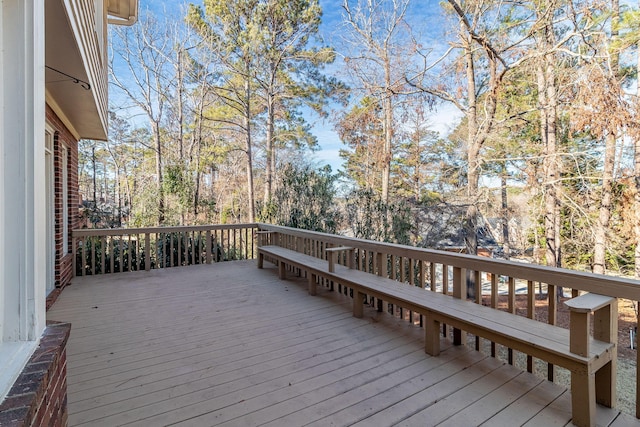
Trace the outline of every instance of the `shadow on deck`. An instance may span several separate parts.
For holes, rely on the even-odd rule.
[[[571,424],[570,393],[563,388],[465,347],[449,347],[436,359],[425,354],[422,329],[371,309],[360,320],[351,316],[351,299],[321,287],[317,297],[307,295],[306,280],[279,281],[275,267],[258,270],[252,260],[119,274],[76,278],[48,313],[48,319],[72,322],[72,331],[67,350],[69,425],[221,425],[247,426],[350,425],[374,426],[399,425],[502,426],[528,425],[545,426]],[[635,418],[599,407],[598,425],[640,425]]]

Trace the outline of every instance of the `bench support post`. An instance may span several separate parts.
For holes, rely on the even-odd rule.
[[[617,351],[616,346],[613,350],[612,360],[596,372],[596,402],[608,407],[615,407],[617,399],[616,392]],[[611,303],[594,312],[594,338],[601,341],[613,343],[617,343],[618,319],[617,299],[613,299]]]
[[[314,296],[317,294],[316,277],[316,275],[315,275],[310,272],[307,273],[308,281],[308,291],[309,295]]]
[[[466,299],[466,285],[465,287],[466,270],[458,267],[453,267],[453,297],[460,299]],[[467,340],[466,332],[456,328],[453,328],[453,341],[454,345],[461,345],[466,344]]]
[[[282,260],[279,260],[278,263],[278,270],[279,278],[282,280],[286,279],[285,264]]]
[[[596,405],[594,397],[595,395],[595,373],[579,373],[571,372],[571,379],[572,407],[572,423],[577,426],[582,427],[595,425],[596,417]]]
[[[353,302],[353,316],[357,318],[362,318],[363,316],[363,309],[365,294],[364,294],[357,289],[354,289]]]
[[[435,319],[431,313],[427,312],[425,316],[424,326],[425,332],[425,352],[431,356],[438,356],[440,353],[440,322]]]
[[[263,268],[264,260],[264,254],[259,250],[258,251],[258,255],[257,266],[260,270],[261,269]]]

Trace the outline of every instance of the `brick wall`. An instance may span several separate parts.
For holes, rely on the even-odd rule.
[[[80,224],[78,178],[78,142],[68,129],[51,108],[47,105],[46,114],[47,123],[54,129],[53,144],[54,178],[55,246],[55,282],[56,290],[52,292],[47,301],[47,309],[54,302],[60,292],[70,281],[73,276],[73,268],[71,230],[78,228]],[[69,232],[68,236],[63,236],[63,161],[62,157],[63,151],[63,146],[66,147],[67,163],[68,228]],[[67,244],[67,251],[65,254],[63,245],[66,238]]]
[[[71,325],[63,323],[50,323],[46,327],[38,347],[12,387],[7,396],[0,404],[0,426],[4,427],[39,426],[67,426],[67,418],[66,345],[69,336]]]

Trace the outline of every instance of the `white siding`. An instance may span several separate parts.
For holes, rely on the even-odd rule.
[[[77,41],[92,90],[100,117],[106,130],[108,101],[106,55],[104,48],[104,40],[106,28],[106,13],[101,3],[93,0],[64,0],[64,4],[71,21],[71,26]],[[96,27],[96,3],[102,7],[102,29]],[[102,32],[99,36],[98,31]]]

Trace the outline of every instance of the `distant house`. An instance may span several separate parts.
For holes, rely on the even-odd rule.
[[[107,23],[131,25],[137,20],[138,0],[0,0],[0,367],[0,400],[6,397],[45,333],[45,309],[47,296],[66,285],[72,277],[71,232],[78,220],[77,141],[82,138],[107,139]]]
[[[422,238],[420,246],[459,253],[466,253],[467,249],[465,239],[465,227],[467,207],[463,205],[444,204],[439,206],[433,206],[426,210],[421,211],[420,223],[422,228],[420,232]],[[485,218],[480,215],[478,221],[477,235],[478,249],[479,256],[495,257],[501,250],[500,246],[493,234],[491,226]]]

